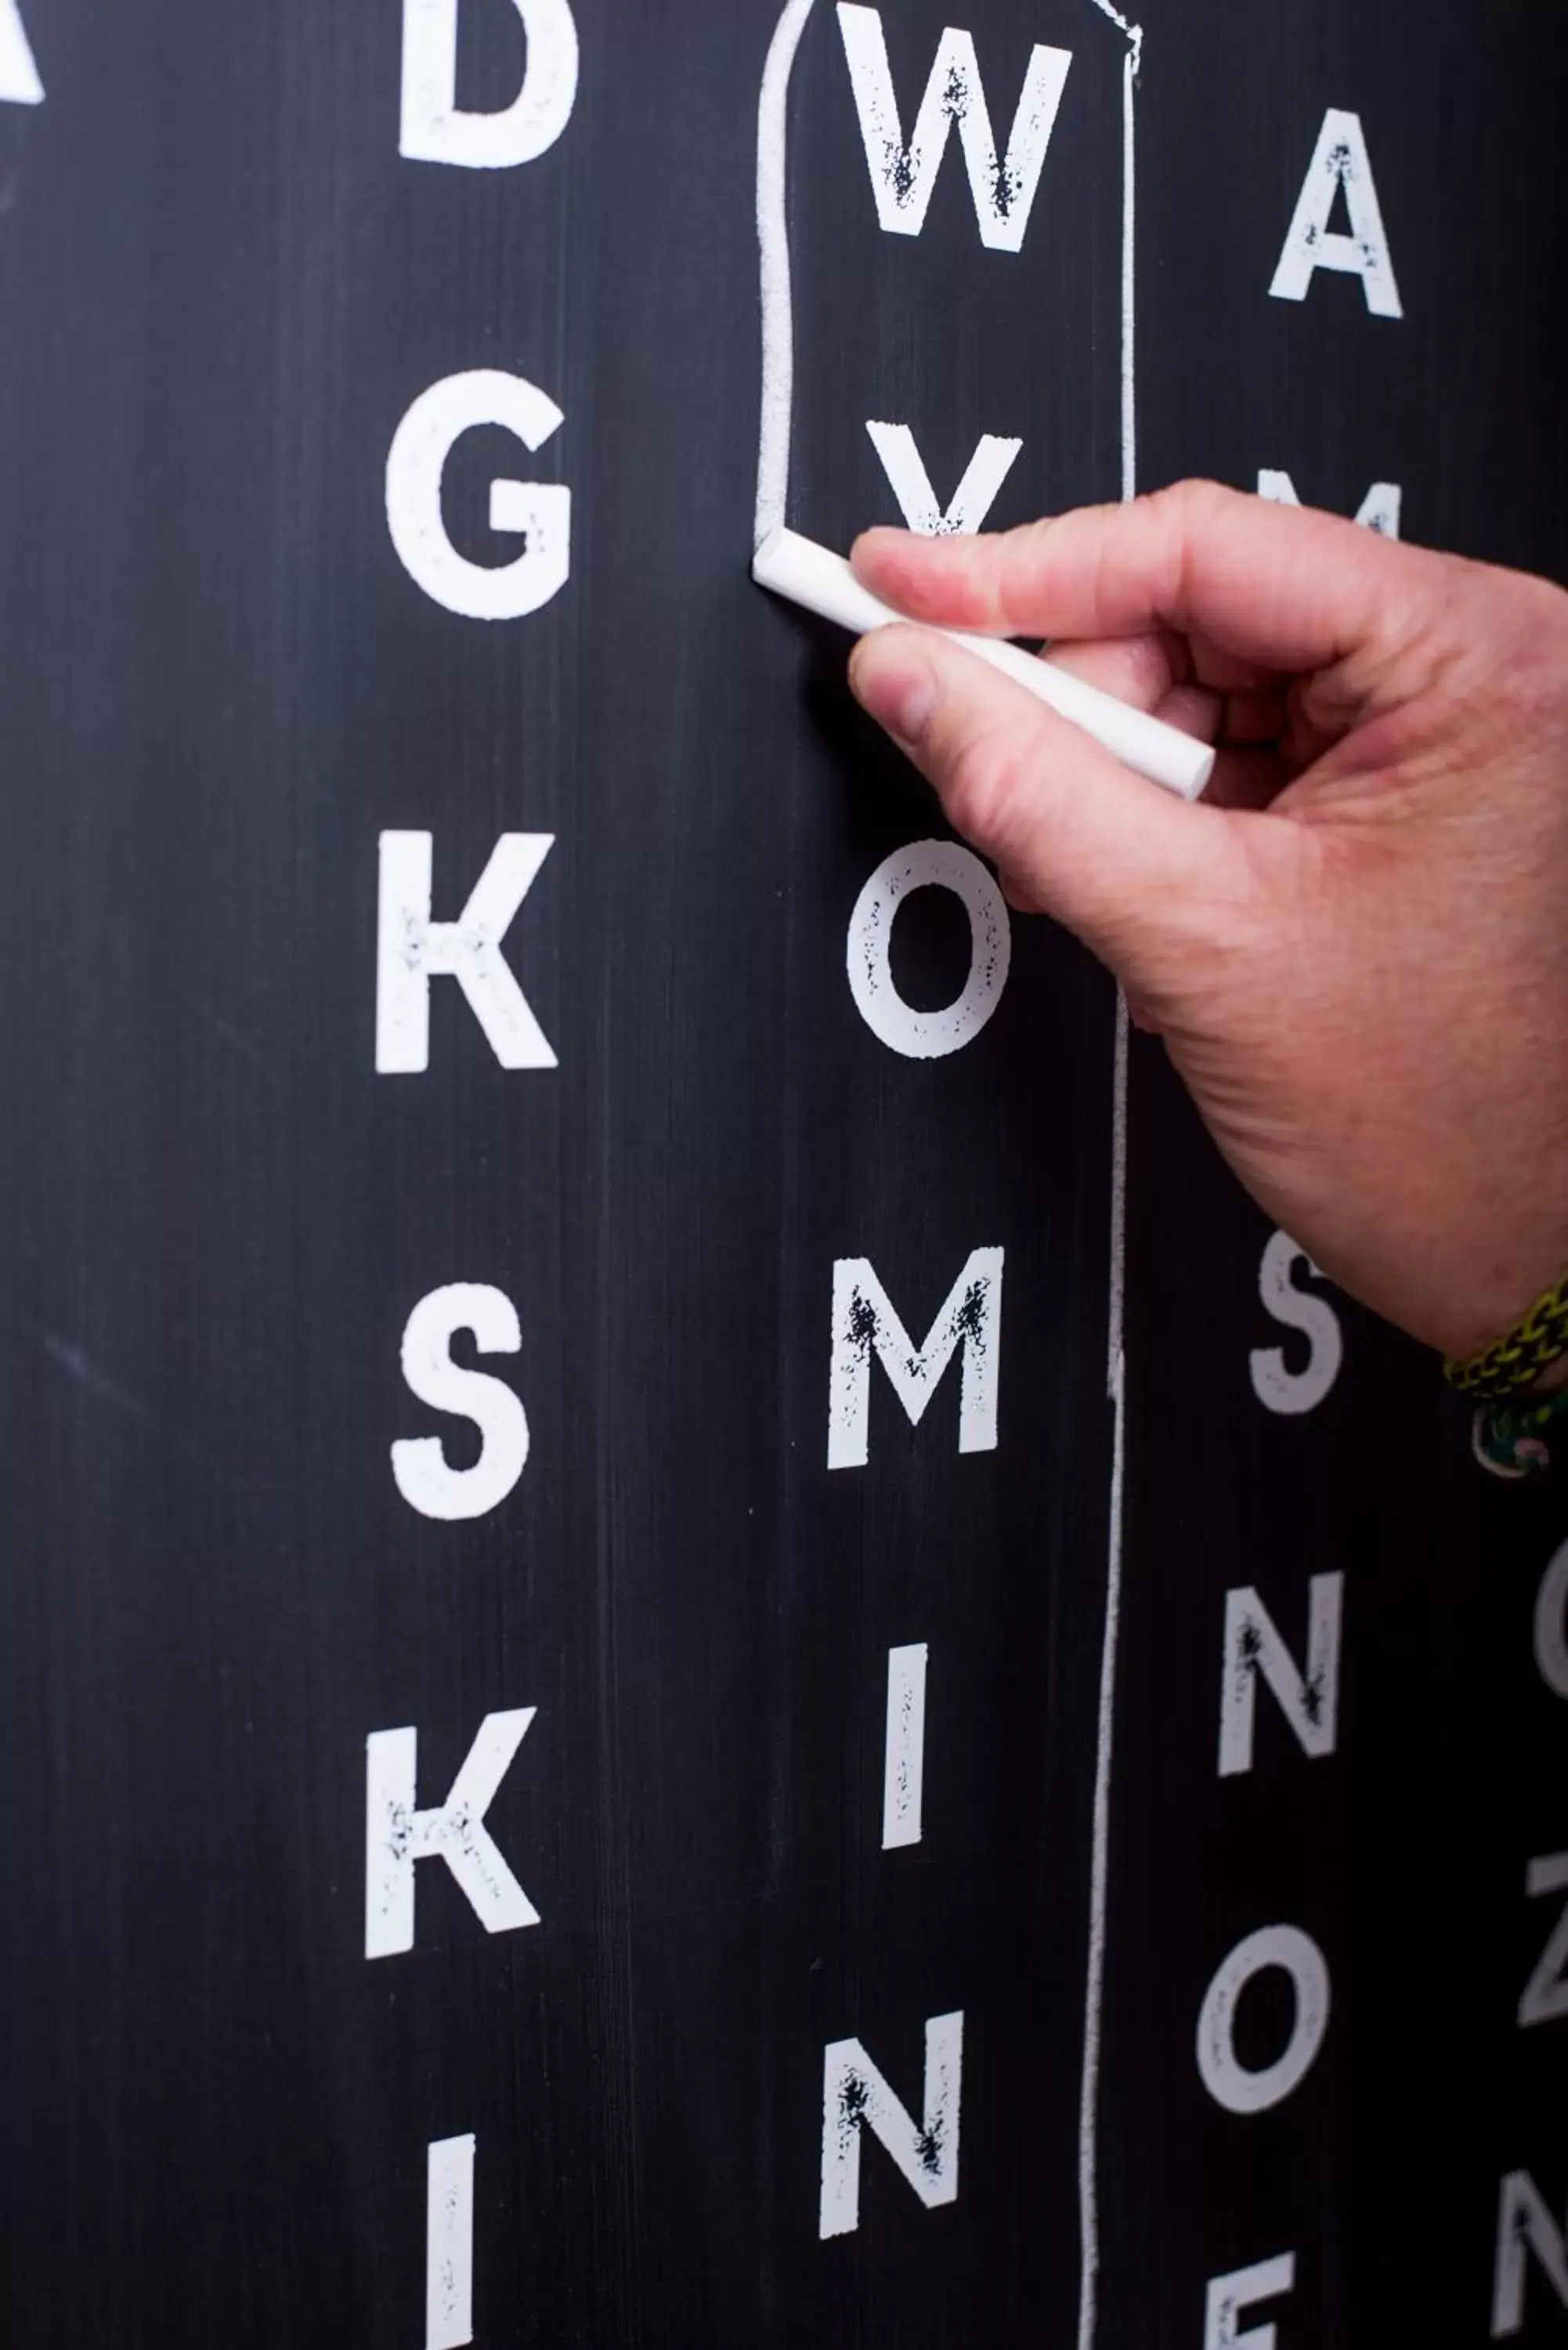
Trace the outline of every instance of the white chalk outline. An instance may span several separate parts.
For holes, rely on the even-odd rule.
[[[1122,1601],[1126,1433],[1126,1267],[1130,1023],[1125,996],[1118,989],[1114,1048],[1109,1265],[1107,1392],[1113,1413],[1113,1441],[1107,1533],[1107,1575],[1098,1702],[1089,1920],[1079,2127],[1080,2286],[1077,2350],[1094,2350],[1097,2323],[1099,2271],[1098,2122],[1109,1873],[1110,1802],[1114,1754],[1116,1686]],[[1128,46],[1124,62],[1121,410],[1122,496],[1125,502],[1137,496],[1136,99],[1145,36],[1107,0],[1091,1],[1123,34]]]
[[[787,0],[769,47],[759,97],[757,147],[756,221],[759,250],[762,349],[762,381],[754,545],[785,524],[793,406],[793,301],[787,203],[788,94],[795,55],[815,0]]]
[[[1107,1583],[1099,1685],[1083,2064],[1079,2119],[1080,2293],[1076,2350],[1095,2350],[1100,2262],[1097,2131],[1109,1863],[1109,1825],[1116,1669],[1122,1599],[1126,1430],[1125,1315],[1129,1028],[1125,997],[1118,994],[1114,1046],[1107,1392],[1114,1417],[1107,1532]],[[756,216],[760,267],[762,380],[754,545],[786,523],[793,407],[793,305],[787,197],[788,97],[794,63],[815,0],[786,0],[767,52],[758,108]],[[1086,1],[1124,36],[1121,411],[1122,496],[1137,495],[1136,296],[1136,97],[1145,34],[1108,0]]]

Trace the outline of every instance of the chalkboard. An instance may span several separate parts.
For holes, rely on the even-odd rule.
[[[0,2331],[17,2345],[636,2350],[1047,2344],[1093,2350],[1359,2350],[1568,2334],[1563,1493],[1487,1478],[1429,1361],[1337,1295],[1241,1194],[1104,972],[1053,925],[1019,917],[847,698],[842,640],[751,587],[753,531],[771,516],[840,547],[867,521],[975,529],[1199,473],[1493,559],[1568,573],[1560,125],[1568,27],[1527,0],[1159,0],[1141,25],[1104,0],[0,0],[0,723],[5,1534],[0,1584]]]

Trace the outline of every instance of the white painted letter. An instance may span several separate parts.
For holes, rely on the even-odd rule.
[[[414,1945],[414,1870],[416,1863],[438,1856],[444,1861],[488,1933],[497,1933],[536,1925],[541,1919],[483,1825],[484,1816],[537,1710],[531,1707],[486,1716],[442,1805],[423,1811],[416,1810],[418,1731],[411,1727],[372,1733],[367,1741],[366,1896],[365,1956],[369,1960],[410,1950]]]
[[[459,0],[404,0],[400,151],[403,157],[471,168],[497,168],[521,164],[541,155],[560,137],[572,113],[578,71],[578,46],[575,22],[567,0],[514,0],[526,36],[526,66],[521,89],[512,104],[501,111],[480,113],[460,110],[455,104]]]
[[[427,2153],[426,2350],[459,2350],[472,2342],[473,2178],[476,2138],[472,2133],[429,2143]]]
[[[1304,1415],[1323,1401],[1334,1385],[1343,1361],[1343,1337],[1338,1318],[1326,1301],[1314,1293],[1296,1287],[1293,1273],[1298,1261],[1305,1263],[1308,1274],[1319,1278],[1318,1269],[1289,1236],[1277,1231],[1265,1247],[1259,1273],[1259,1290],[1263,1305],[1275,1320],[1307,1336],[1311,1349],[1307,1364],[1299,1373],[1289,1370],[1281,1347],[1253,1349],[1249,1358],[1252,1389],[1265,1408],[1280,1415]]]
[[[1213,1978],[1203,2001],[1197,2034],[1197,2061],[1202,2082],[1216,2103],[1231,2113],[1251,2116],[1282,2103],[1300,2085],[1319,2053],[1330,2018],[1329,1971],[1321,1950],[1306,1933],[1287,1925],[1262,1929],[1236,1946]],[[1233,2037],[1235,2012],[1243,1991],[1255,1976],[1279,1967],[1290,1976],[1295,1994],[1295,2013],[1287,2047],[1273,2064],[1255,2072],[1244,2068],[1238,2058]]]
[[[923,1761],[928,1647],[924,1642],[891,1648],[888,1653],[886,1726],[882,1849],[888,1850],[919,1844],[922,1834]]]
[[[376,1066],[379,1073],[420,1073],[429,1066],[429,993],[432,976],[454,976],[504,1068],[555,1068],[558,1063],[501,951],[502,941],[554,842],[551,835],[504,833],[455,921],[432,921],[432,837],[429,832],[389,831],[380,835]]]
[[[1551,1559],[1539,1588],[1534,1610],[1533,1641],[1536,1664],[1545,1684],[1558,1696],[1568,1700],[1568,1638],[1565,1635],[1565,1608],[1568,1605],[1568,1541],[1564,1541]]]
[[[1376,483],[1369,489],[1355,518],[1357,523],[1381,536],[1396,540],[1400,538],[1402,513],[1402,486],[1386,483]],[[1301,505],[1293,478],[1288,473],[1264,469],[1258,475],[1258,495],[1268,501],[1293,506]]]
[[[17,0],[0,0],[0,101],[36,106],[43,100],[45,93],[20,13]]]
[[[919,1425],[951,1356],[961,1348],[959,1451],[967,1453],[997,1449],[1000,1314],[1004,1251],[999,1247],[972,1251],[920,1347],[913,1344],[868,1260],[860,1257],[835,1262],[827,1467],[831,1470],[864,1466],[868,1459],[870,1371],[873,1352],[880,1359],[910,1424]]]
[[[1521,2030],[1568,2017],[1568,1908],[1564,1908],[1519,2002],[1517,2021]],[[1568,1890],[1568,1852],[1532,1859],[1527,1866],[1526,1893],[1531,1899]]]
[[[1403,314],[1360,119],[1355,113],[1328,109],[1270,291],[1275,298],[1304,301],[1315,271],[1321,268],[1361,276],[1368,311],[1378,316],[1399,319]],[[1344,189],[1351,226],[1350,234],[1330,232],[1329,225],[1340,188]]]
[[[1254,1587],[1237,1587],[1226,1593],[1219,1771],[1220,1777],[1248,1773],[1253,1767],[1256,1685],[1261,1673],[1306,1755],[1316,1760],[1333,1753],[1335,1748],[1344,1580],[1338,1572],[1312,1576],[1309,1586],[1307,1665],[1301,1672]]]
[[[466,1470],[449,1466],[439,1437],[398,1440],[390,1448],[395,1482],[403,1498],[419,1513],[433,1519],[453,1521],[479,1517],[498,1506],[514,1488],[527,1460],[530,1438],[526,1415],[521,1400],[505,1382],[489,1374],[465,1368],[451,1360],[450,1341],[458,1330],[471,1331],[480,1353],[517,1353],[522,1342],[516,1309],[502,1291],[485,1284],[453,1284],[429,1294],[412,1309],[402,1337],[401,1362],[405,1381],[415,1396],[433,1409],[464,1417],[481,1430],[480,1459]]]
[[[858,2228],[861,2126],[869,2126],[927,2210],[951,2203],[957,2199],[963,2020],[960,2011],[926,2022],[922,2126],[916,2124],[856,2038],[829,2044],[825,2053],[819,2236],[825,2240]]]
[[[531,452],[538,450],[564,422],[563,412],[540,390],[518,376],[482,369],[442,380],[416,399],[398,427],[388,456],[385,495],[388,522],[394,546],[410,576],[434,601],[458,615],[490,620],[515,619],[542,608],[565,586],[569,573],[571,491],[566,487],[500,478],[491,484],[489,518],[491,530],[522,536],[524,550],[511,562],[489,567],[459,555],[445,530],[441,487],[448,455],[460,436],[475,426],[492,424],[510,430]]]
[[[982,244],[989,248],[1017,253],[1022,244],[1073,56],[1067,51],[1037,44],[1033,47],[1004,160],[1000,162],[971,36],[966,29],[944,28],[909,141],[905,145],[878,9],[841,1],[837,13],[880,225],[887,232],[914,235],[920,233],[952,125],[958,125]]]
[[[1533,2253],[1562,2304],[1568,2308],[1568,2246],[1528,2172],[1518,2171],[1506,2175],[1501,2181],[1490,2338],[1499,2339],[1518,2334],[1523,2328],[1527,2253]]]
[[[1211,2280],[1208,2283],[1204,2350],[1277,2350],[1277,2328],[1273,2322],[1239,2332],[1240,2316],[1248,2307],[1293,2292],[1295,2281],[1295,2254],[1289,2253]]]
[[[851,993],[858,1012],[878,1040],[906,1057],[936,1059],[961,1049],[983,1029],[994,1013],[1007,981],[1011,956],[1011,930],[1005,900],[991,873],[970,851],[950,841],[929,840],[912,844],[886,858],[864,886],[851,915],[846,941],[846,969]],[[924,887],[944,887],[959,898],[969,915],[971,959],[965,986],[951,1004],[938,1012],[916,1012],[898,993],[890,968],[891,934],[898,908],[909,894]]]
[[[948,508],[940,507],[909,426],[867,420],[867,428],[909,528],[927,536],[974,534],[980,530],[1021,449],[1023,440],[985,434],[979,442]]]

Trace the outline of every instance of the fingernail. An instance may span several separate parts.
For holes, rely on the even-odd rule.
[[[862,707],[898,742],[909,749],[918,746],[929,724],[935,705],[937,690],[934,671],[922,657],[900,646],[884,646],[870,638],[862,640],[851,660],[850,685]]]

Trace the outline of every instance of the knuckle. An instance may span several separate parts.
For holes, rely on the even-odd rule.
[[[1042,517],[1022,524],[988,544],[982,537],[968,542],[984,552],[977,559],[975,577],[992,588],[993,615],[1011,634],[1029,634],[1038,602],[1042,579],[1046,576],[1054,549],[1052,542],[1056,525],[1051,517]]]
[[[1163,525],[1177,542],[1209,528],[1235,506],[1239,494],[1207,477],[1189,477],[1152,495]]]
[[[941,795],[945,810],[956,828],[975,843],[992,848],[1012,836],[1021,792],[1025,781],[1026,759],[1012,727],[994,725],[976,730],[957,747],[947,767]]]
[[[1150,499],[1153,521],[1157,602],[1161,614],[1183,619],[1192,600],[1192,574],[1196,550],[1216,532],[1237,504],[1237,494],[1210,480],[1190,477],[1153,494]]]

